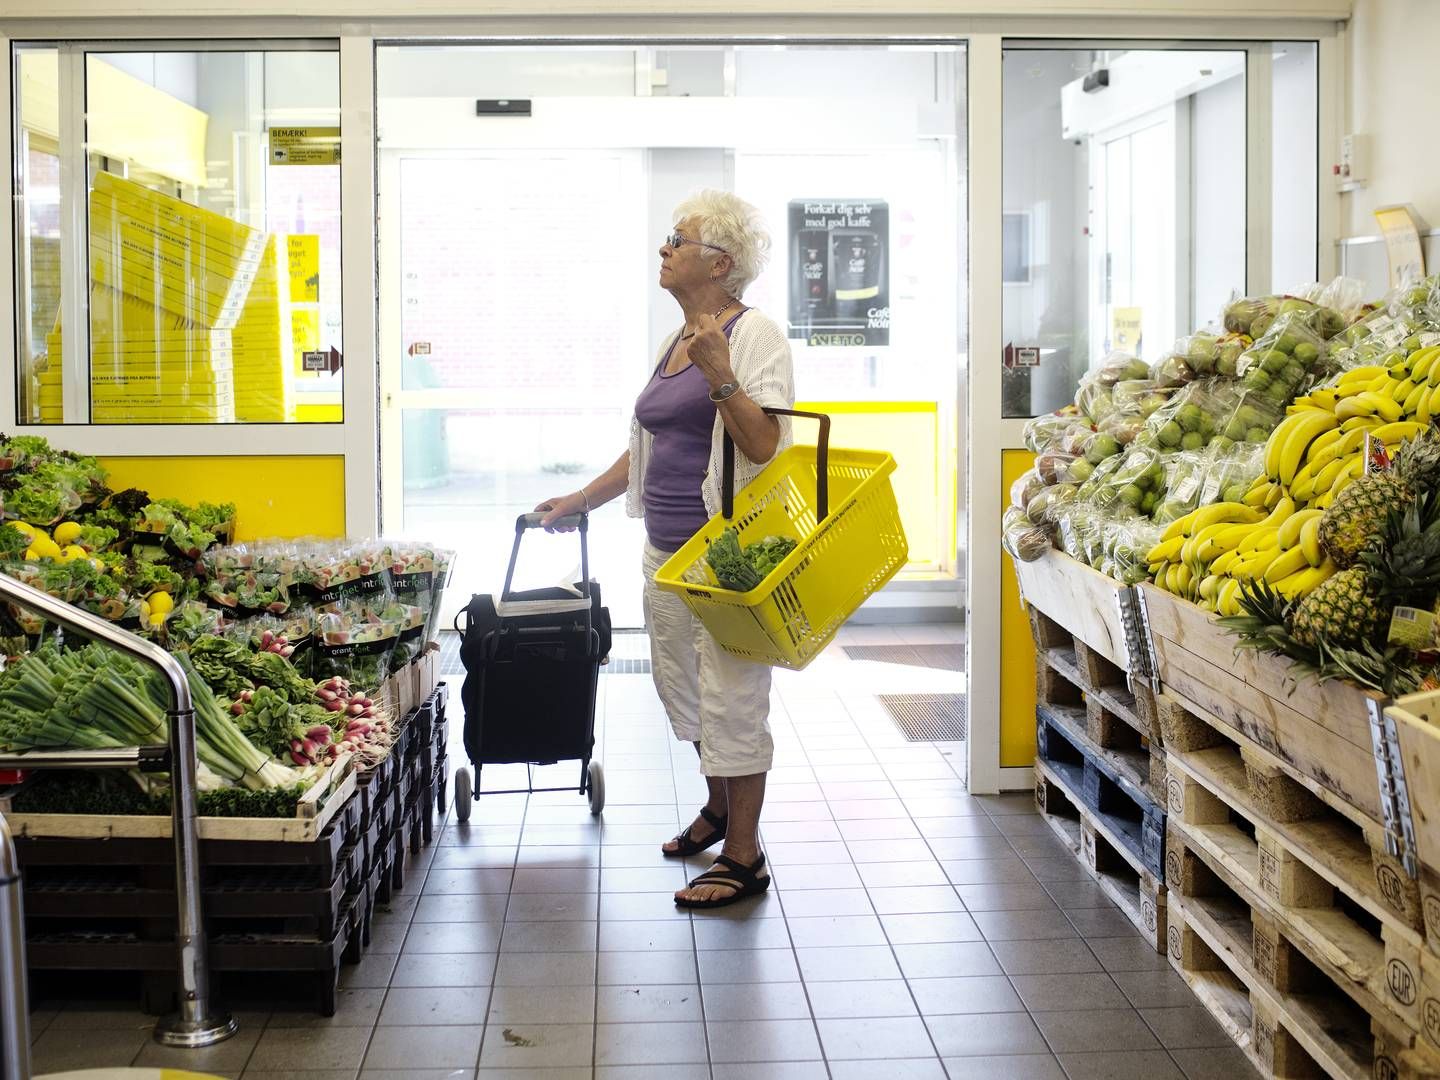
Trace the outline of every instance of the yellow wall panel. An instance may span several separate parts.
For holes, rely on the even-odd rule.
[[[1025,767],[1033,764],[1036,748],[1035,650],[1028,617],[1021,605],[1017,581],[1010,556],[1002,552],[1001,673],[1000,713],[1001,717],[1000,762],[1003,767]],[[1002,487],[999,495],[1002,506],[1008,506],[1010,486],[1034,464],[1034,454],[1025,450],[1007,450],[1002,452]],[[998,536],[989,541],[998,544],[1001,540]]]
[[[819,402],[797,403],[796,409],[826,413],[832,417],[831,444],[841,448],[882,450],[895,456],[897,467],[891,479],[910,549],[910,565],[923,567],[943,562],[937,543],[940,515],[947,512],[953,524],[953,497],[941,497],[938,410],[935,402],[877,402]],[[815,422],[797,418],[794,422],[794,436],[798,443],[814,445],[818,428]],[[953,538],[953,528],[946,533]]]
[[[190,503],[204,500],[237,504],[237,540],[244,541],[270,537],[342,537],[346,535],[344,460],[338,456],[130,457],[102,457],[100,461],[110,474],[109,484],[117,490],[136,486],[155,496],[174,498]]]

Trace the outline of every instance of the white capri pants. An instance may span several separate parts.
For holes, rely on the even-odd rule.
[[[773,760],[773,742],[768,722],[772,669],[769,665],[742,660],[723,650],[678,594],[661,589],[655,582],[655,574],[671,555],[646,542],[644,554],[644,614],[650,638],[653,680],[677,739],[700,744],[701,773],[717,777],[744,776],[770,771]]]

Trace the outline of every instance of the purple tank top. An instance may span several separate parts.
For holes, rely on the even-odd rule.
[[[645,524],[650,543],[664,551],[678,550],[710,519],[702,498],[702,484],[709,465],[716,407],[709,399],[709,384],[693,363],[671,376],[663,372],[679,340],[677,336],[635,404],[635,416],[642,427],[654,437],[646,469],[642,498]],[[727,339],[740,315],[724,325]]]

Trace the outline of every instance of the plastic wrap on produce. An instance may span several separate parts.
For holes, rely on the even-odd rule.
[[[1044,480],[1036,469],[1032,468],[1018,478],[1012,484],[1010,492],[1010,501],[1012,506],[1022,510],[1026,509],[1031,499],[1047,486]]]
[[[1163,525],[1180,518],[1194,509],[1199,503],[1212,452],[1202,449],[1165,455],[1164,460],[1166,472],[1165,493],[1156,507],[1153,517],[1156,522]]]
[[[1166,405],[1152,413],[1147,420],[1145,430],[1136,441],[1139,445],[1152,447],[1163,452],[1194,451],[1203,449],[1220,436],[1220,426],[1224,418],[1232,412],[1241,395],[1234,379],[1216,377],[1193,382],[1173,395]]]
[[[1212,449],[1203,472],[1203,480],[1198,506],[1219,502],[1240,502],[1253,484],[1264,472],[1265,445],[1244,443],[1225,450]]]
[[[1154,512],[1164,494],[1166,486],[1166,470],[1160,453],[1154,449],[1142,446],[1132,446],[1118,460],[1119,464],[1103,474],[1097,469],[1098,482],[1093,478],[1084,495],[1102,510],[1130,511],[1149,516]]]
[[[1023,436],[1026,447],[1034,453],[1038,454],[1053,450],[1074,453],[1067,448],[1083,434],[1088,434],[1093,430],[1089,420],[1072,407],[1067,410],[1038,417],[1026,422]]]
[[[1029,562],[1039,559],[1052,547],[1053,530],[1051,526],[1034,523],[1024,511],[1012,506],[1006,510],[1002,523],[1002,543],[1006,551],[1017,560]]]

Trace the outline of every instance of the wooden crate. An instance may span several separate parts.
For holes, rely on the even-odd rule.
[[[1107,895],[1135,926],[1145,940],[1158,952],[1164,952],[1166,937],[1166,887],[1159,877],[1149,871],[1109,828],[1107,824],[1084,806],[1078,795],[1058,773],[1042,761],[1037,761],[1035,769],[1035,792],[1037,806],[1052,829]]]
[[[1014,562],[1021,594],[1027,607],[1041,612],[1088,649],[1090,653],[1124,671],[1128,668],[1128,653],[1118,600],[1120,592],[1128,587],[1056,550],[1052,550],[1033,562]]]
[[[1235,638],[1213,624],[1212,617],[1200,607],[1146,583],[1140,586],[1160,680],[1167,695],[1217,727],[1239,734],[1274,757],[1292,772],[1318,784],[1377,825],[1383,820],[1368,707],[1378,696],[1340,682],[1321,683],[1297,671],[1288,660],[1252,650],[1237,650]]]
[[[300,800],[294,818],[199,817],[199,837],[203,840],[240,840],[309,843],[317,839],[356,791],[356,777],[346,756],[339,759],[322,774]],[[112,838],[170,838],[172,821],[170,815],[115,815],[12,812],[13,795],[0,796],[0,810],[16,837],[49,837],[95,839]]]

